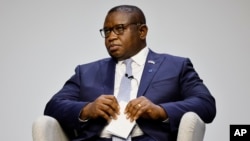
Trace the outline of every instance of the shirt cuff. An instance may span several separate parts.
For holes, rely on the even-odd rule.
[[[82,110],[81,110],[78,117],[79,122],[88,122],[89,119],[84,119],[86,120],[81,119],[80,116],[82,112]]]
[[[169,118],[168,118],[163,121],[161,122],[165,123],[169,123]]]
[[[80,119],[80,117],[78,118],[80,122],[88,122],[89,119],[85,119],[85,120]]]

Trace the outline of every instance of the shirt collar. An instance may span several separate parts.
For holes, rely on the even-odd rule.
[[[149,48],[148,47],[144,47],[144,48],[140,50],[137,54],[131,57],[131,58],[133,61],[134,62],[138,65],[140,66],[144,65],[145,62],[149,51]],[[123,63],[123,59],[122,61],[118,61],[118,64],[122,64]]]
[[[145,63],[149,50],[148,47],[144,47],[144,48],[139,51],[141,52],[139,52],[135,55],[132,57],[131,58],[135,63],[141,66]]]

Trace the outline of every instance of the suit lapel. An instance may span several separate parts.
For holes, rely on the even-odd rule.
[[[143,72],[141,79],[140,84],[138,91],[137,97],[144,95],[145,91],[148,89],[149,85],[151,82],[153,78],[157,72],[161,64],[164,59],[163,57],[160,57],[160,55],[155,53],[150,50],[147,58],[145,64]]]
[[[145,65],[141,79],[138,91],[137,97],[144,95],[145,92],[148,88],[153,78],[157,72],[161,64],[164,59],[165,58],[160,56],[162,55],[157,54],[150,50],[146,60]],[[112,94],[114,93],[114,89],[115,71],[116,61],[112,59],[108,59],[103,62],[101,62],[101,71],[102,75],[103,89],[105,94]]]
[[[104,94],[113,94],[114,92],[114,85],[115,75],[115,71],[116,61],[112,59],[107,59],[109,60],[105,60],[105,62],[101,64],[101,70],[104,70],[100,72],[102,73],[101,77],[103,78],[102,83],[103,81],[103,86]]]

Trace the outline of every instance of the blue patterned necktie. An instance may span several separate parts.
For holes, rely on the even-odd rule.
[[[129,102],[130,98],[131,84],[132,72],[132,68],[131,63],[132,65],[132,59],[128,59],[123,62],[124,64],[125,62],[126,70],[126,71],[121,80],[121,81],[118,94],[117,96],[118,102],[122,101]],[[126,139],[121,138],[114,136],[112,137],[112,141],[131,141],[131,137],[130,136]]]

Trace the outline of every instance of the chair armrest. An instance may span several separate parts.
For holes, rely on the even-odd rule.
[[[178,132],[177,141],[203,141],[204,136],[205,132],[205,124],[196,113],[192,112],[188,112],[183,115],[183,116],[180,123]]]
[[[40,116],[33,122],[32,129],[32,133],[33,141],[69,141],[69,140],[65,134],[57,120],[52,117],[48,116]],[[203,141],[203,139],[205,132],[205,124],[196,113],[192,112],[188,112],[183,115],[183,116],[181,120],[178,132],[177,141]]]
[[[33,122],[32,127],[32,133],[33,141],[68,141],[68,139],[65,134],[57,120],[52,117],[48,116],[40,116]]]

